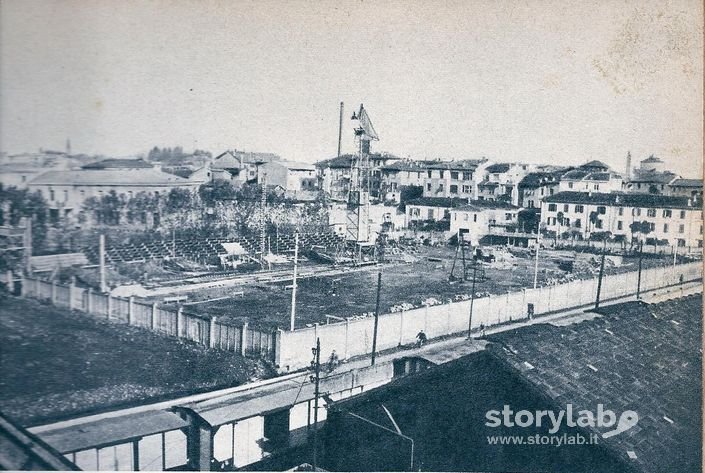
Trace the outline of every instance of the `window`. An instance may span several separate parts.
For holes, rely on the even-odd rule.
[[[554,190],[555,189],[551,188],[549,190],[549,195],[553,195],[554,194]]]
[[[50,189],[49,192],[50,201],[54,201],[55,197],[55,193],[53,189]]]
[[[636,208],[635,211],[635,215],[637,216],[641,216],[641,208]]]
[[[411,208],[411,213],[412,217],[419,217],[420,215],[420,209],[418,208]]]
[[[473,222],[477,222],[477,214],[473,214]],[[702,226],[701,228],[701,234],[702,232]]]
[[[440,178],[444,178],[444,172],[445,172],[444,170],[440,170],[439,172],[440,176]]]
[[[575,212],[578,213],[583,213],[584,211],[584,206],[582,205],[575,205]]]
[[[439,192],[443,192],[444,188],[444,185],[443,184],[439,184],[438,191]]]
[[[430,170],[427,171],[428,178],[431,178],[432,176],[432,171]]]
[[[430,221],[431,220],[434,218],[434,210],[432,209],[428,209],[427,212],[427,217]]]
[[[64,202],[67,202],[68,200],[68,190],[64,190],[63,192],[63,196],[64,198],[63,197]]]
[[[647,209],[647,217],[656,217],[656,209]]]
[[[619,207],[618,210],[618,214],[619,216],[623,216],[624,210],[624,208],[623,207]]]
[[[655,223],[651,222],[649,222],[649,225],[650,231],[655,231]]]
[[[464,221],[468,221],[469,220],[469,216],[466,212],[464,215]]]
[[[594,190],[599,190],[599,184],[594,184],[593,187]]]
[[[463,185],[462,188],[462,192],[465,193],[470,193],[470,186],[468,185]]]
[[[573,182],[569,182],[568,184],[568,188],[571,189],[573,188]]]
[[[617,221],[617,230],[622,230],[623,228],[623,222],[621,221]]]
[[[556,204],[549,204],[548,206],[548,210],[551,211],[556,211],[557,207]]]
[[[511,221],[512,219],[512,214],[510,213],[506,213],[505,216],[505,220],[507,221]]]
[[[669,209],[664,209],[663,212],[663,216],[664,218],[668,218],[672,217],[672,211]]]
[[[598,214],[604,215],[606,212],[606,207],[602,206],[598,206],[597,209]]]
[[[681,224],[679,226],[679,231],[677,231],[681,234],[684,233],[684,226],[685,225]]]
[[[458,192],[458,186],[456,185],[450,185],[450,193],[453,194],[457,194]]]
[[[564,218],[563,225],[564,225],[569,227],[570,225],[570,219],[568,218]]]
[[[456,180],[458,180],[459,176],[459,173],[456,171],[451,171],[451,179]]]
[[[468,180],[472,179],[472,173],[470,172],[463,172],[463,180]]]
[[[568,204],[564,204],[563,209],[564,212],[568,212],[569,210],[569,206]]]
[[[602,229],[603,227],[603,220],[599,219],[596,221],[595,227],[599,229]]]
[[[681,210],[680,213],[680,217],[681,219],[685,219],[686,215],[686,211],[685,210]]]
[[[528,203],[528,208],[534,208],[534,202],[533,200],[529,200]]]
[[[668,233],[669,226],[666,222],[663,227],[663,231],[664,233]]]
[[[431,191],[431,185],[429,182],[427,185],[427,191]]]
[[[577,228],[581,228],[581,219],[577,218],[579,219],[575,219],[574,224],[575,227]]]

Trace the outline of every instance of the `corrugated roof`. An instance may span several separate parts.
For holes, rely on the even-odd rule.
[[[188,426],[187,422],[175,413],[161,410],[156,410],[116,417],[110,417],[76,426],[72,426],[44,432],[38,434],[44,441],[63,454],[122,442],[153,434],[182,428]]]
[[[613,205],[650,208],[688,208],[688,198],[680,196],[668,196],[653,194],[605,193],[591,193],[567,191],[565,192],[560,192],[551,196],[547,196],[544,201],[550,203],[576,203],[606,205]]]
[[[42,174],[30,181],[28,185],[96,185],[115,186],[176,185],[193,185],[193,181],[152,168],[144,169],[89,169],[58,171],[49,171]]]

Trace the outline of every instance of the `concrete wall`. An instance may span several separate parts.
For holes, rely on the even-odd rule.
[[[528,304],[534,304],[534,314],[539,315],[594,304],[596,296],[598,280],[590,279],[476,299],[473,305],[472,329],[477,330],[482,324],[486,327],[524,319],[528,317]],[[371,353],[373,334],[374,319],[370,317],[297,330],[293,332],[279,331],[274,362],[284,371],[307,367],[311,358],[311,347],[315,346],[317,337],[321,340],[322,357],[327,358],[334,349],[342,359]],[[377,347],[378,351],[414,343],[418,332],[423,329],[429,338],[464,332],[468,330],[470,301],[465,301],[381,315],[379,321]],[[681,274],[685,282],[702,278],[702,265],[698,262],[642,271],[641,290],[644,291],[679,284]],[[625,274],[604,276],[601,291],[601,301],[636,294],[638,272],[630,272]]]

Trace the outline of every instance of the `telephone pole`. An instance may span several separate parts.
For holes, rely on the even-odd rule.
[[[375,365],[377,340],[378,326],[380,308],[381,286],[382,275],[381,271],[378,273],[377,290],[376,307],[375,312],[372,350],[371,365]]]
[[[636,300],[640,300],[641,296],[640,291],[641,293],[641,279],[642,271],[643,249],[643,242],[640,242],[639,250],[638,273],[636,296]]]
[[[605,256],[606,250],[607,249],[603,248],[598,279],[597,293],[596,296],[595,309],[599,309],[601,291],[604,272]],[[605,247],[606,247],[606,238],[605,241]]]
[[[298,258],[299,236],[298,231],[295,235],[294,265],[293,273],[292,292],[291,306],[290,327],[290,331],[294,332],[295,326],[296,300],[297,282],[297,272]]]
[[[471,339],[472,337],[471,333],[472,325],[473,307],[474,303],[475,293],[476,275],[477,267],[477,262],[474,262],[473,267],[473,276],[471,294],[469,314],[468,331],[467,339]]]
[[[314,398],[314,416],[313,441],[312,468],[314,472],[317,470],[317,452],[318,446],[317,442],[318,414],[320,390],[320,338],[317,338],[316,347],[312,349],[314,356],[314,360],[310,363],[314,369],[315,376],[311,376],[311,381],[315,383]]]

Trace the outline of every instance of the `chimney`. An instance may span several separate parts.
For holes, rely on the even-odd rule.
[[[626,159],[626,172],[625,176],[626,180],[630,180],[631,178],[631,154],[629,150]]]

